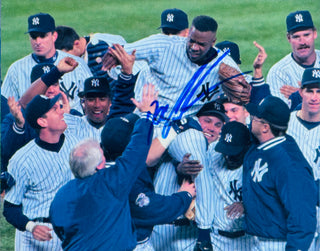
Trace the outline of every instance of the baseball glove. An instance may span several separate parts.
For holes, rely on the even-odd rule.
[[[220,79],[222,80],[222,88],[224,92],[228,98],[232,103],[243,104],[241,105],[247,104],[250,100],[251,89],[251,85],[247,82],[242,74],[236,69],[224,63],[221,63],[218,71]]]

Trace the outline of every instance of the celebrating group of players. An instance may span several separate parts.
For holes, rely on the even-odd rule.
[[[81,38],[72,27],[56,26],[52,15],[40,13],[28,17],[28,32],[33,52],[10,66],[1,88],[1,123],[1,187],[4,192],[4,216],[16,229],[15,250],[320,250],[319,180],[320,176],[320,51],[315,49],[316,30],[309,11],[294,11],[286,17],[287,35],[292,51],[269,70],[266,83],[262,74],[262,68],[267,55],[263,47],[254,41],[259,51],[253,63],[253,76],[242,74],[239,48],[234,42],[224,41],[216,44],[218,24],[211,16],[196,16],[189,27],[187,14],[178,9],[167,9],[161,13],[161,33],[128,44],[121,36],[97,33]],[[230,89],[230,85],[247,84],[251,91],[245,96]],[[221,79],[222,64],[231,67],[237,74],[227,79]]]

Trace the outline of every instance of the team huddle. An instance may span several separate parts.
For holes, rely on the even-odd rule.
[[[217,42],[218,24],[214,18],[203,15],[195,17],[190,26],[187,14],[179,9],[167,9],[161,13],[161,32],[131,43],[118,35],[98,33],[80,37],[72,27],[56,25],[53,17],[46,13],[37,13],[28,17],[28,32],[33,52],[10,65],[1,87],[1,190],[4,197],[3,214],[6,220],[15,227],[15,250],[195,250],[227,250],[320,250],[320,51],[315,49],[316,30],[310,12],[305,10],[289,13],[286,19],[287,35],[292,51],[271,67],[265,80],[261,71],[267,55],[263,47],[254,41],[258,53],[253,62],[253,75],[242,73],[239,46],[233,41]]]

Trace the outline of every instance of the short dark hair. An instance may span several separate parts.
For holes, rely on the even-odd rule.
[[[192,26],[193,26],[198,30],[202,32],[210,31],[215,32],[217,31],[218,27],[218,25],[216,21],[211,17],[203,15],[201,15],[196,17],[195,17],[192,22]]]
[[[58,37],[56,41],[55,42],[55,47],[56,49],[69,51],[73,49],[73,45],[75,40],[79,40],[80,38],[80,37],[73,28],[66,26],[57,26],[56,29],[57,34],[58,32]]]

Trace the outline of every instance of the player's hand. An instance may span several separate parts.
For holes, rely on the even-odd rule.
[[[179,120],[176,120],[172,121],[171,125],[172,127],[175,131],[178,134],[185,131],[189,129],[195,129],[201,131],[202,131],[202,129],[200,125],[196,120],[191,117],[186,117]]]
[[[24,128],[25,123],[25,119],[23,115],[21,110],[21,106],[20,103],[15,101],[14,97],[9,97],[7,102],[10,110],[10,112],[13,116],[15,120],[16,125],[20,128]]]
[[[69,101],[67,96],[64,92],[60,90],[60,93],[62,97],[61,99],[63,107],[62,109],[64,112],[65,113],[70,113],[70,106]]]
[[[153,114],[154,114],[156,106],[156,104],[154,103],[153,102],[157,100],[158,96],[158,92],[156,91],[155,90],[155,86],[152,84],[146,84],[145,86],[144,84],[143,91],[142,99],[139,103],[136,99],[132,98],[131,99],[132,101],[138,109],[142,112],[149,112]],[[151,107],[152,102],[153,104]]]
[[[280,88],[280,92],[287,98],[289,98],[290,95],[295,92],[299,90],[299,88],[288,85],[285,85]]]
[[[58,62],[57,68],[60,73],[67,73],[72,71],[78,66],[78,62],[74,59],[70,57],[66,57],[62,59]]]
[[[262,68],[263,65],[267,57],[267,55],[264,48],[255,41],[252,43],[254,44],[256,48],[257,47],[259,51],[253,63],[253,67],[256,69],[257,68]]]
[[[121,45],[117,44],[114,44],[114,48],[110,47],[109,49],[109,53],[118,60],[122,67],[121,71],[125,74],[128,75],[132,74],[133,65],[135,61],[135,54],[136,50],[133,51],[131,55],[128,54]]]
[[[103,71],[107,71],[118,65],[119,65],[119,63],[117,59],[108,51],[112,49],[110,47],[109,49],[102,58],[102,66],[101,70]]]
[[[183,180],[183,182],[179,190],[177,191],[180,192],[185,191],[190,193],[194,199],[195,195],[196,197],[196,191],[195,184],[193,183],[191,183],[187,180]]]
[[[189,159],[191,155],[192,154],[188,153],[184,155],[182,162],[179,163],[177,167],[177,172],[184,175],[191,175],[191,177],[196,177],[198,174],[203,168],[203,167],[198,160],[191,160]]]
[[[234,202],[234,203],[230,205],[225,207],[224,210],[226,210],[227,216],[228,218],[233,219],[237,219],[241,217],[244,213],[244,208],[242,202]]]
[[[32,233],[34,238],[39,241],[48,241],[52,239],[51,231],[53,230],[48,227],[43,225],[36,225],[33,230]]]

